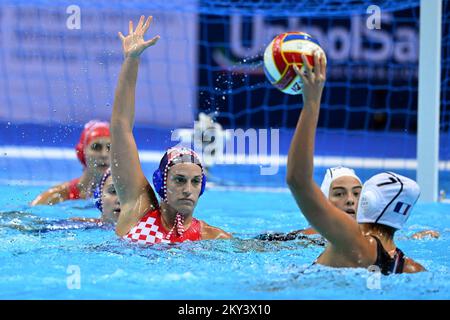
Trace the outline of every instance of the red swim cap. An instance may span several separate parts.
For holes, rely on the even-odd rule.
[[[85,168],[86,166],[86,162],[84,149],[90,144],[93,139],[101,137],[110,137],[110,127],[108,122],[104,122],[96,120],[92,120],[86,123],[80,137],[80,139],[76,147],[76,153],[79,160]]]

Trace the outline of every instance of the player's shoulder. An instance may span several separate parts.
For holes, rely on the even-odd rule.
[[[405,258],[405,264],[404,262],[403,272],[406,273],[415,273],[425,271],[427,270],[419,263],[409,258]]]
[[[202,240],[203,239],[226,239],[233,238],[231,234],[217,227],[212,226],[205,222],[206,221],[199,220],[201,225]]]

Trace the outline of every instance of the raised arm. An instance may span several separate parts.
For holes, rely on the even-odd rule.
[[[295,199],[300,209],[311,225],[315,229],[336,247],[345,249],[354,248],[359,245],[364,246],[367,242],[362,235],[356,222],[348,215],[331,204],[323,194],[313,179],[313,165],[315,137],[320,108],[320,102],[326,77],[326,66],[325,57],[317,51],[314,54],[314,73],[305,56],[301,56],[305,67],[306,75],[302,74],[298,68],[294,66],[295,71],[301,78],[303,82],[303,97],[304,105],[293,136],[288,155],[286,180]]]
[[[114,99],[113,111],[111,119],[111,169],[113,180],[121,206],[121,211],[116,230],[119,235],[125,235],[152,206],[157,206],[157,200],[153,191],[143,173],[140,162],[136,143],[132,132],[134,123],[135,107],[135,92],[140,56],[143,51],[157,42],[159,35],[146,42],[143,38],[151,23],[153,17],[148,17],[144,24],[144,16],[141,16],[138,25],[133,32],[133,22],[129,21],[129,35],[125,36],[119,31],[119,36],[122,42],[124,55],[124,60],[120,73]]]

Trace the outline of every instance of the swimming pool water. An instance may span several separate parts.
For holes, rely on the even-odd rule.
[[[202,197],[196,209],[196,217],[232,233],[235,239],[140,247],[119,240],[112,230],[95,228],[81,229],[72,224],[66,228],[59,220],[77,216],[97,217],[99,213],[89,201],[73,201],[50,207],[29,207],[25,204],[44,188],[0,185],[0,238],[0,299],[299,299],[450,299],[450,238],[450,205],[441,203],[417,205],[405,229],[396,233],[397,243],[407,254],[425,266],[429,272],[410,275],[404,274],[378,278],[364,269],[335,269],[319,266],[311,267],[311,262],[319,255],[323,248],[301,240],[282,242],[269,242],[251,239],[263,231],[289,231],[308,226],[307,222],[298,210],[289,192],[246,192],[209,189]],[[407,237],[423,229],[437,229],[441,234],[440,239],[412,240]],[[80,288],[74,289],[72,276],[79,270]],[[53,231],[46,231],[48,226],[60,226]],[[378,282],[380,289],[373,289]]]

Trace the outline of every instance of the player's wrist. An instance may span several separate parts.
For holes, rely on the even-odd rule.
[[[304,108],[305,108],[313,110],[318,110],[320,107],[320,100],[312,99],[308,99],[308,98],[304,100]]]
[[[126,56],[125,54],[125,58],[126,60],[135,61],[139,61],[140,59],[140,55],[136,55],[128,54]]]

